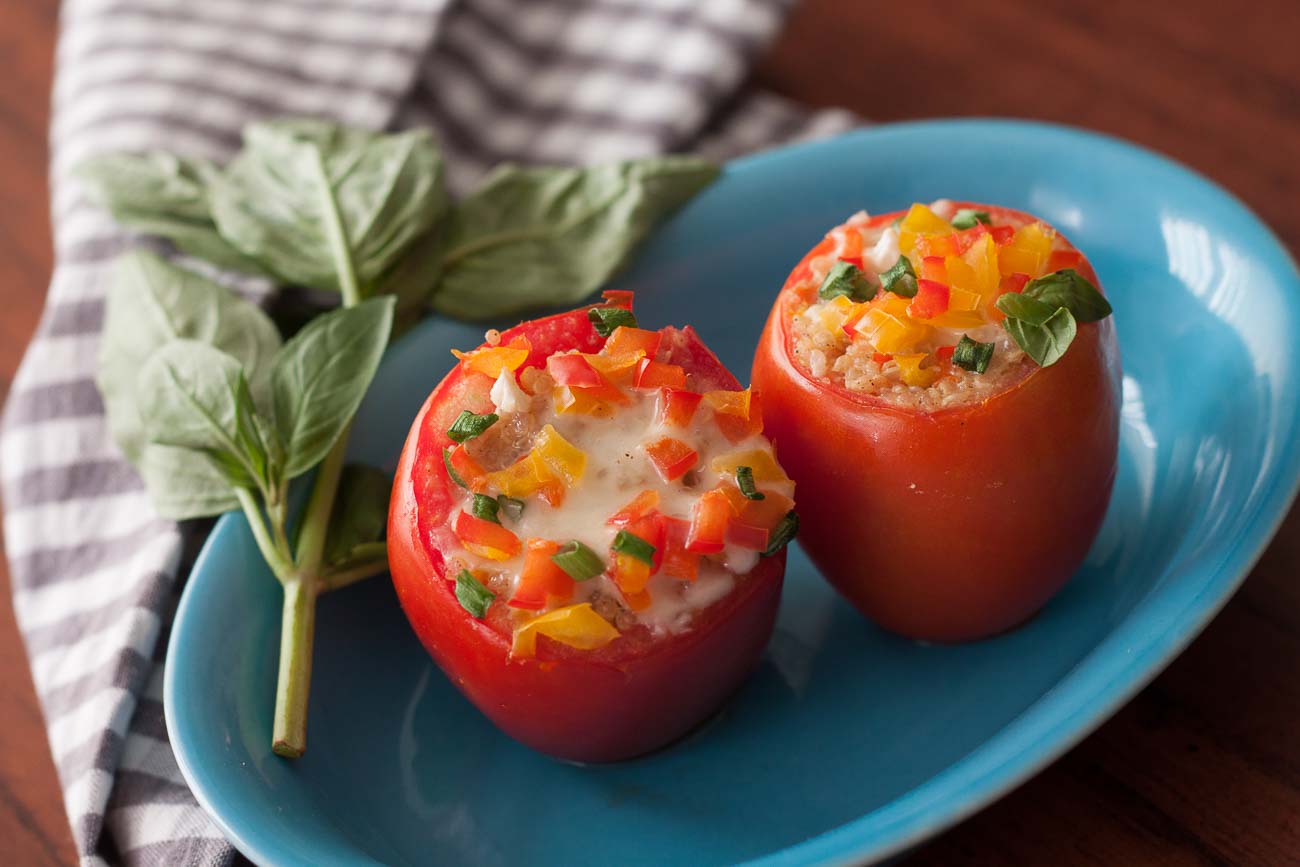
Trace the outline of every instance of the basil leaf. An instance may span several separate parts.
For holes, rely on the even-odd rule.
[[[264,269],[232,246],[220,235],[212,218],[209,197],[210,186],[220,174],[220,169],[210,161],[182,157],[154,150],[143,154],[112,153],[93,157],[79,164],[74,170],[92,200],[107,210],[121,225],[144,234],[167,238],[182,251],[218,266],[255,274],[265,274]]]
[[[861,302],[869,300],[876,294],[876,287],[870,283],[865,274],[851,262],[837,261],[832,267],[818,289],[818,297],[823,300],[828,300],[838,296],[846,296],[851,300]]]
[[[271,389],[275,424],[285,447],[285,477],[294,478],[319,463],[351,420],[373,377],[390,334],[394,304],[392,297],[370,299],[354,307],[342,308],[315,318],[280,349],[271,366]]]
[[[993,343],[983,343],[975,341],[967,335],[963,335],[954,348],[952,359],[954,364],[964,369],[980,374],[985,373],[991,361],[995,347]]]
[[[498,524],[502,523],[499,516],[500,505],[496,499],[488,495],[473,493],[471,512],[475,517]]]
[[[427,130],[385,135],[314,120],[296,119],[251,124],[244,130],[244,148],[211,187],[212,214],[221,233],[229,242],[285,282],[340,291],[340,261],[350,261],[364,294],[374,290],[414,240],[427,233],[446,208],[440,157]],[[342,239],[334,229],[336,216]]]
[[[632,311],[619,307],[594,307],[588,310],[588,318],[597,334],[602,337],[608,337],[619,327],[637,328],[637,321]]]
[[[900,255],[896,263],[880,275],[882,286],[884,290],[903,297],[913,298],[917,294],[918,286],[915,272],[909,259],[904,255]]]
[[[331,512],[325,551],[325,562],[333,566],[356,558],[364,550],[363,546],[371,545],[383,538],[386,527],[392,480],[385,472],[369,466],[351,464],[344,466],[335,503]]]
[[[495,597],[494,593],[477,580],[468,570],[462,569],[456,577],[455,594],[462,607],[474,617],[481,620],[485,617]]]
[[[719,169],[713,164],[691,157],[667,156],[587,168],[538,168],[507,165],[495,170],[478,190],[454,207],[441,234],[442,273],[430,302],[441,313],[464,319],[491,319],[535,307],[578,302],[606,282],[656,224],[717,178]]]
[[[1096,286],[1073,269],[1066,269],[1029,281],[1020,294],[1042,302],[1052,307],[1063,307],[1069,310],[1078,323],[1087,323],[1104,319],[1112,313],[1112,307]]]
[[[1021,320],[1033,325],[1040,325],[1046,322],[1060,308],[1027,296],[1021,293],[1008,292],[999,296],[995,303],[998,308],[1009,317]]]
[[[1059,307],[1047,318],[1039,322],[1009,317],[1004,321],[1004,327],[1022,349],[1043,368],[1058,362],[1068,349],[1077,332],[1075,319],[1067,308]]]
[[[241,363],[230,355],[193,339],[172,340],[152,355],[141,369],[137,383],[140,414],[148,440],[160,445],[191,449],[207,456],[232,486],[245,487],[271,483],[270,458],[253,418],[256,412]]]
[[[747,499],[751,500],[760,501],[765,499],[765,495],[757,490],[754,480],[752,468],[748,466],[737,466],[735,473],[738,487],[743,496]]]
[[[772,556],[788,545],[797,535],[799,527],[799,518],[796,512],[792,510],[786,514],[771,532],[769,536],[769,543],[761,556]]]
[[[992,225],[991,218],[989,212],[970,209],[959,209],[954,216],[951,222],[952,227],[959,230],[963,230],[972,228],[979,223],[986,225]]]
[[[110,433],[118,447],[140,473],[160,516],[178,520],[214,515],[239,507],[227,478],[202,453],[150,443],[142,423],[136,388],[141,369],[154,351],[176,338],[196,339],[231,355],[245,369],[255,402],[263,400],[270,360],[282,343],[273,322],[257,307],[224,288],[188,270],[173,266],[152,253],[137,251],[121,256],[115,266],[108,290],[96,383],[104,402]]]
[[[476,414],[468,410],[462,410],[447,431],[448,438],[457,443],[461,443],[481,435],[499,420],[499,416],[495,413]]]

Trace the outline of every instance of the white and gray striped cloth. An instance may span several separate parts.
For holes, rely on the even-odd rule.
[[[109,440],[94,377],[108,263],[133,240],[86,200],[69,170],[92,152],[162,148],[224,161],[233,151],[246,121],[281,114],[318,115],[369,128],[431,126],[447,153],[450,186],[460,193],[496,162],[595,162],[668,151],[691,151],[722,158],[778,143],[838,131],[852,123],[845,112],[810,113],[744,86],[753,60],[775,34],[792,0],[185,0],[67,0],[63,5],[54,94],[51,179],[57,264],[39,330],[13,383],[0,438],[0,465],[15,608],[44,710],[76,847],[83,862],[176,865],[229,863],[237,856],[185,786],[166,738],[160,689],[165,634],[178,588],[206,525],[179,526],[156,517],[139,481]]]

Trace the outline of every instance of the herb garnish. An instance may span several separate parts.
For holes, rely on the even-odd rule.
[[[987,226],[992,224],[989,212],[970,209],[958,209],[951,222],[953,228],[961,230],[969,229],[980,223]]]
[[[622,307],[594,307],[588,310],[588,318],[599,336],[608,338],[617,327],[637,327],[637,321],[632,311]]]
[[[832,267],[818,289],[818,296],[823,300],[828,300],[838,296],[845,296],[854,301],[861,302],[869,300],[876,295],[876,287],[870,283],[864,272],[851,262],[839,260]]]
[[[656,547],[640,537],[626,530],[619,530],[611,546],[614,552],[629,555],[649,565],[653,565]]]
[[[967,335],[963,335],[959,342],[954,347],[952,361],[955,365],[978,374],[985,373],[991,361],[995,347],[993,343],[983,343],[975,341]]]
[[[578,540],[572,540],[551,557],[552,561],[569,575],[574,580],[579,582],[591,579],[603,573],[606,568],[605,564],[593,549]]]
[[[472,500],[472,513],[475,517],[495,523],[502,524],[499,517],[500,505],[496,499],[487,495],[475,493]]]
[[[494,413],[476,414],[468,410],[462,410],[447,431],[448,437],[456,443],[462,443],[468,440],[479,436],[499,420],[499,416]]]
[[[766,549],[762,552],[762,556],[772,556],[785,547],[796,537],[799,527],[799,519],[797,513],[792,510],[786,514],[771,532],[769,536],[769,543]]]
[[[475,618],[481,620],[485,617],[496,595],[479,581],[475,576],[466,569],[462,569],[455,578],[455,595],[462,607]]]
[[[916,274],[910,261],[905,255],[900,255],[896,263],[880,275],[883,288],[887,291],[900,296],[911,298],[916,296],[918,289]]]
[[[1045,367],[1055,363],[1065,354],[1076,335],[1078,322],[1094,322],[1111,315],[1112,307],[1093,284],[1073,269],[1065,269],[1030,281],[1020,293],[1009,292],[999,296],[995,304],[1007,317],[1003,324],[1005,329],[1022,349],[1039,365]]]
[[[737,466],[735,473],[738,487],[740,491],[747,499],[757,501],[765,499],[765,495],[757,490],[754,480],[752,468],[748,466]]]

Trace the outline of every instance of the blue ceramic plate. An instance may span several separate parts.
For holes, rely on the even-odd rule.
[[[792,554],[777,631],[759,671],[721,715],[691,738],[655,755],[615,766],[576,767],[538,755],[503,736],[447,683],[409,630],[388,582],[380,578],[324,598],[320,606],[308,754],[294,763],[269,752],[281,591],[261,562],[242,516],[222,518],[193,571],[171,637],[166,682],[167,725],[182,768],[200,800],[244,854],[266,864],[771,864],[846,863],[885,857],[946,828],[1026,779],[1101,723],[1171,660],[1228,599],[1271,537],[1295,492],[1300,469],[1296,389],[1300,276],[1276,238],[1231,195],[1171,161],[1116,140],[1065,128],[1001,121],[950,121],[880,127],[741,160],[654,238],[620,286],[638,289],[638,314],[650,327],[690,322],[742,378],[769,306],[790,267],[831,227],[862,206],[875,213],[942,196],[1003,204],[1037,213],[1061,228],[1090,256],[1115,306],[1125,369],[1121,469],[1107,520],[1085,566],[1039,617],[1004,637],[964,646],[920,646],[871,627],[830,591],[799,551]],[[450,364],[449,348],[476,344],[482,328],[430,320],[391,350],[355,426],[354,454],[392,467],[416,408]]]

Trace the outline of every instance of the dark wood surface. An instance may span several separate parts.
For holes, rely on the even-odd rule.
[[[1154,11],[1157,4],[1052,0],[1008,0],[966,4],[929,0],[892,4],[845,0],[805,0],[757,74],[760,83],[815,105],[845,105],[877,121],[952,115],[1013,115],[1077,124],[1116,134],[1165,152],[1213,177],[1255,208],[1293,250],[1300,249],[1300,20],[1293,0],[1263,0],[1248,5],[1186,0],[1171,11]],[[1185,654],[1109,723],[1028,784],[912,855],[907,863],[920,865],[1087,864],[1300,864],[1300,510],[1293,510],[1243,589]],[[45,174],[48,98],[57,10],[50,0],[15,0],[4,5],[0,54],[6,61],[0,91],[0,390],[6,388],[37,317],[51,266]],[[0,569],[0,863],[25,865],[74,864],[74,857],[40,714],[9,601],[7,575]]]

